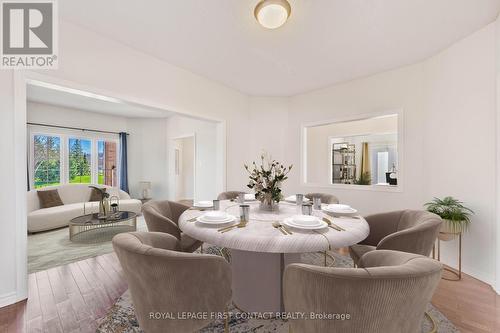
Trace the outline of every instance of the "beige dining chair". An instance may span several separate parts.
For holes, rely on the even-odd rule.
[[[324,267],[302,264],[292,264],[287,266],[284,275],[284,304],[286,313],[324,314],[344,316],[344,321],[341,317],[330,319],[320,319],[312,317],[300,318],[290,321],[291,333],[306,332],[327,333],[342,332],[358,333],[375,332],[394,333],[409,332],[420,332],[425,311],[439,282],[443,266],[438,261],[422,256],[398,251],[382,250],[368,253],[359,262],[359,268],[340,268]],[[347,314],[350,318],[346,319]]]
[[[220,256],[179,252],[181,247],[179,241],[171,235],[165,233],[149,232],[120,233],[113,238],[112,243],[121,265],[129,288],[137,319],[142,330],[147,333],[174,332],[195,332],[211,323],[217,316],[225,313],[232,297],[231,286],[231,268],[228,262]],[[206,314],[207,318],[202,317],[185,319],[176,316],[181,313]],[[173,314],[170,318],[158,319],[153,314]],[[226,319],[225,330],[228,333],[228,324]]]
[[[313,198],[317,197],[321,198],[321,202],[327,204],[337,204],[339,203],[339,199],[335,196],[331,194],[325,193],[309,193],[305,195],[306,198],[310,200],[313,200]]]
[[[370,228],[370,232],[366,239],[359,243],[349,247],[349,251],[355,265],[365,253],[375,250],[379,250],[383,249],[400,251],[429,256],[437,237],[443,220],[438,216],[432,213],[426,211],[412,210],[402,210],[371,215],[364,218],[368,223]]]
[[[237,199],[239,194],[245,194],[245,192],[237,191],[227,191],[219,194],[217,198],[219,200],[235,200]]]
[[[192,238],[182,232],[178,225],[179,216],[190,207],[176,202],[168,201],[149,201],[142,206],[142,212],[148,228],[148,231],[153,232],[163,232],[172,235],[180,241],[182,251],[187,252],[193,252],[201,246],[202,242]]]

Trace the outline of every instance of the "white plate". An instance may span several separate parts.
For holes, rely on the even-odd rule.
[[[202,215],[203,219],[207,221],[217,221],[226,220],[228,216],[229,215],[225,212],[221,211],[209,211]]]
[[[291,220],[289,217],[282,222],[283,224],[297,229],[310,230],[316,230],[323,229],[329,226],[328,225],[328,224],[322,221],[320,221],[320,224],[316,226],[303,226],[295,225]]]
[[[256,201],[255,196],[255,194],[245,194],[244,196],[244,200],[247,201]]]
[[[201,216],[197,218],[197,222],[199,222],[205,224],[213,225],[224,224],[232,222],[236,220],[236,217],[228,214],[227,218],[223,220],[216,220],[218,221],[212,220],[206,220]]]
[[[321,208],[325,211],[334,215],[339,216],[352,216],[357,214],[357,210],[347,205],[331,204],[323,207]]]
[[[286,202],[295,203],[296,203],[296,196],[294,195],[287,197],[285,199]],[[304,196],[303,201],[303,202],[307,202],[310,200]]]
[[[307,225],[298,224],[294,222],[292,221],[294,220],[289,219],[287,223],[291,226],[298,228],[311,228],[309,227],[316,228],[321,228],[324,222],[320,221],[318,221],[318,223]]]
[[[213,206],[213,201],[199,201],[194,204],[194,207],[205,208],[209,208]]]
[[[309,215],[297,215],[290,218],[291,222],[296,225],[305,226],[315,226],[319,225],[320,220],[318,217]]]

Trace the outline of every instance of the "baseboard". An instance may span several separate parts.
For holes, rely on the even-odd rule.
[[[27,295],[23,295],[21,296],[19,295],[15,292],[10,292],[12,293],[7,293],[3,295],[0,295],[0,308],[16,303],[25,299],[27,299]]]
[[[491,286],[492,289],[499,295],[499,291],[495,288],[496,283],[494,276],[487,274],[483,272],[474,270],[467,267],[462,267],[462,273],[466,274]],[[441,262],[444,264],[456,270],[458,270],[457,268],[447,264],[445,262]]]

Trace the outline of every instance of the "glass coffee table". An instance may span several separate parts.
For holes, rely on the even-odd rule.
[[[98,214],[96,213],[79,216],[70,220],[69,225],[69,237],[72,242],[87,243],[97,243],[109,241],[117,234],[127,232],[136,231],[137,219],[137,213],[126,211],[120,211],[104,219],[98,218]]]

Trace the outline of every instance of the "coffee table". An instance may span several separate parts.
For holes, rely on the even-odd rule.
[[[70,220],[69,225],[69,237],[72,242],[87,243],[98,243],[111,240],[116,234],[127,232],[136,231],[137,219],[137,214],[129,211],[120,211],[104,219],[98,218],[98,214],[96,213],[79,216]]]

